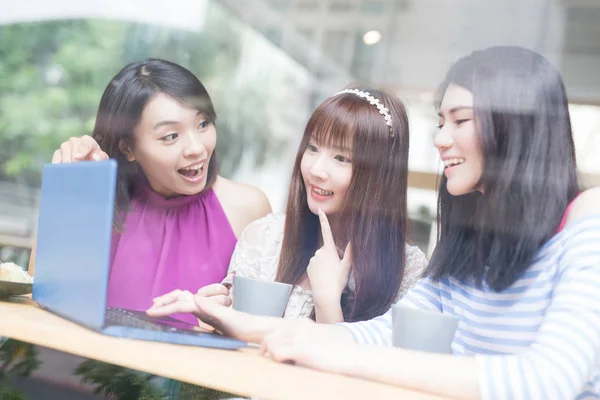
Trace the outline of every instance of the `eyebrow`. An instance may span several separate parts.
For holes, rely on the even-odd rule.
[[[335,145],[330,148],[334,150],[335,151],[348,153],[352,153],[352,149],[350,147],[346,146],[342,146],[342,147]],[[320,144],[316,142],[317,141],[311,138],[308,144],[312,144],[318,146],[325,146],[322,144]]]
[[[448,112],[448,114],[453,114],[459,111],[464,110],[471,110],[474,108],[471,106],[458,106],[451,108]],[[442,113],[440,110],[438,113],[438,116],[443,117]]]
[[[335,146],[335,147],[331,149],[338,153],[345,155],[352,155],[352,149],[345,147],[347,148],[342,148]]]
[[[155,131],[159,128],[163,126],[171,125],[175,125],[179,123],[180,123],[180,121],[176,121],[166,120],[165,121],[161,121],[156,124],[153,128],[153,131]],[[198,111],[194,118],[198,117],[200,115],[204,113],[202,111]]]

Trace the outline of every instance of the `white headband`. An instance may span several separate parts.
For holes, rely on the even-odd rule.
[[[374,97],[368,92],[364,92],[357,89],[346,89],[335,94],[335,95],[347,93],[351,93],[368,101],[372,105],[376,106],[380,114],[384,116],[385,121],[386,125],[390,128],[390,133],[393,137],[392,126],[392,119],[388,108],[383,105],[380,100]]]

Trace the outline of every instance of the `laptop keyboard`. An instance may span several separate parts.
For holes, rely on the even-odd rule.
[[[201,333],[190,330],[194,327],[183,322],[169,317],[161,318],[155,318],[148,316],[143,312],[117,308],[107,307],[106,309],[105,326],[122,326],[147,330],[157,331],[172,332],[187,334],[196,334]],[[187,329],[178,327],[186,326]]]

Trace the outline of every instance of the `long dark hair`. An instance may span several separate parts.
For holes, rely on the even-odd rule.
[[[355,290],[346,289],[342,296],[342,310],[346,321],[366,320],[383,314],[397,297],[404,271],[407,212],[406,200],[409,144],[409,130],[406,111],[402,102],[392,95],[374,89],[360,88],[380,100],[389,110],[392,120],[392,130],[386,125],[384,117],[374,105],[354,94],[338,94],[327,99],[316,109],[307,124],[297,155],[293,171],[289,193],[283,243],[276,280],[297,285],[305,273],[310,259],[318,248],[321,233],[318,218],[308,207],[306,190],[300,168],[302,158],[311,138],[319,145],[352,149],[353,171],[340,219],[344,221],[344,232],[334,232],[336,239],[343,238],[340,247],[351,241]]]
[[[181,66],[168,61],[157,59],[148,59],[126,65],[109,83],[101,99],[92,136],[103,150],[118,162],[118,169],[115,208],[115,227],[120,228],[120,219],[127,210],[131,196],[139,179],[139,167],[137,162],[129,162],[121,151],[119,145],[122,140],[133,149],[135,145],[134,130],[140,121],[144,109],[150,100],[159,93],[165,94],[203,113],[210,122],[214,124],[216,120],[216,114],[211,99],[205,88],[193,73]],[[216,179],[217,173],[216,155],[213,154],[208,167],[206,189],[210,188]]]
[[[479,186],[485,190],[460,196],[451,196],[446,187],[447,179],[442,177],[439,190],[438,209],[438,242],[426,273],[435,280],[450,276],[462,282],[474,281],[480,288],[484,283],[493,290],[499,292],[511,286],[529,267],[541,246],[555,234],[567,206],[579,192],[575,153],[566,93],[560,74],[554,66],[542,56],[534,52],[519,47],[495,47],[477,51],[455,63],[440,88],[439,102],[449,84],[455,84],[471,91],[473,95],[474,121],[480,135],[484,162],[483,172]]]

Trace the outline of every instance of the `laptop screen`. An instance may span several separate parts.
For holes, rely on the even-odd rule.
[[[33,291],[33,299],[43,307],[64,317],[98,330],[104,323],[109,267],[117,166],[114,160],[95,162],[81,162],[66,164],[48,164],[43,168]]]

